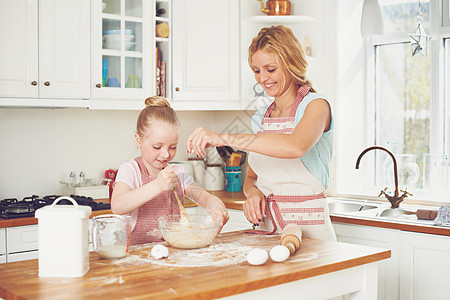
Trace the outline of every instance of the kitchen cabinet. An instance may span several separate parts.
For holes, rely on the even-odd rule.
[[[408,300],[413,299],[448,299],[447,288],[447,274],[450,267],[450,237],[446,236],[412,232],[368,226],[333,223],[338,241],[355,244],[381,247],[391,249],[391,259],[379,263],[378,283],[378,299]]]
[[[14,1],[0,0],[0,15],[2,43],[0,51],[0,106],[76,106],[87,107],[89,98],[89,93],[90,39],[89,0],[72,1],[68,0],[20,0]]]
[[[125,1],[117,0],[105,0],[103,1],[92,1],[91,12],[92,29],[91,34],[91,93],[92,99],[90,108],[97,109],[143,109],[145,98],[156,94],[155,82],[155,46],[154,41],[156,5],[162,1],[144,0]]]
[[[250,222],[246,219],[244,214],[242,210],[232,209],[227,209],[227,210],[229,214],[229,221],[225,225],[222,230],[222,233],[241,230],[250,229],[251,229],[251,225]]]
[[[174,2],[172,18],[173,30],[172,91],[173,105],[176,110],[228,110],[241,108],[239,92],[240,81],[239,70],[239,0],[226,1],[214,0],[181,0]]]
[[[406,232],[402,232],[401,238],[400,267],[400,299],[449,299],[448,290],[448,273],[450,269],[450,237],[437,235]]]
[[[38,225],[28,225],[24,226],[20,226],[10,227],[6,228],[6,238],[7,258],[7,262],[19,261],[21,260],[34,259],[38,257]]]

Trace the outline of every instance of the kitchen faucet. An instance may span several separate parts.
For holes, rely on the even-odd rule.
[[[380,193],[378,196],[384,195],[391,204],[391,208],[398,208],[400,203],[409,195],[413,195],[406,191],[400,190],[404,194],[400,195],[399,194],[398,181],[398,177],[397,162],[395,157],[390,151],[383,147],[377,146],[373,146],[364,150],[359,156],[357,160],[355,168],[359,170],[359,167],[360,161],[363,155],[372,150],[376,150],[376,149],[385,151],[389,154],[393,161],[394,169],[393,167],[394,172],[395,190],[394,194],[395,195],[391,196],[386,192],[388,188],[387,186],[383,191],[382,189]]]

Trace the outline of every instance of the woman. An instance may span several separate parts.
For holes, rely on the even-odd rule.
[[[329,163],[332,155],[333,121],[330,104],[325,97],[316,93],[306,75],[307,64],[302,46],[291,30],[283,25],[263,28],[253,40],[249,48],[248,61],[257,81],[274,100],[271,104],[257,111],[252,118],[252,126],[253,134],[240,134],[216,133],[199,127],[188,137],[187,146],[191,153],[204,157],[206,147],[227,145],[250,151],[248,172],[244,186],[244,192],[247,198],[244,204],[244,214],[249,221],[267,233],[280,232],[286,225],[291,223],[301,225],[304,237],[337,240],[329,216],[326,198],[324,192],[328,184],[329,170]]]

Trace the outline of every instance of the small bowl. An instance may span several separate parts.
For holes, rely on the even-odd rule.
[[[205,247],[211,244],[219,232],[220,226],[220,222],[214,220],[209,216],[197,214],[192,214],[188,216],[192,220],[188,223],[180,223],[180,216],[174,215],[163,216],[158,219],[158,225],[163,237],[172,247],[184,249],[192,249]]]
[[[103,35],[103,40],[106,42],[120,42],[122,37],[120,36],[122,35]],[[128,35],[128,34],[124,36],[125,43],[126,42],[131,42],[134,40],[135,36],[133,35]]]

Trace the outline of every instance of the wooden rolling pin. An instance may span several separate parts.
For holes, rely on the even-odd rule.
[[[302,235],[302,231],[299,225],[293,224],[290,224],[286,225],[282,232],[282,236],[281,239],[280,244],[285,246],[289,249],[290,253],[290,255],[292,255],[301,247]]]

